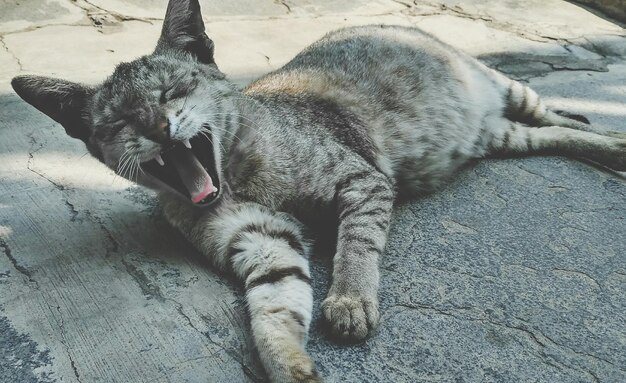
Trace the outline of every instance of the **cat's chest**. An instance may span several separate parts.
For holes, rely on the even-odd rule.
[[[336,220],[336,206],[334,193],[327,190],[317,190],[306,186],[307,182],[299,177],[269,170],[258,169],[246,176],[240,175],[234,178],[229,185],[236,200],[255,202],[275,210],[290,213],[311,228],[327,226]]]
[[[293,193],[289,180],[281,172],[274,169],[268,164],[268,159],[257,152],[249,152],[244,154],[235,154],[234,158],[229,162],[229,166],[226,173],[227,178],[226,180],[233,194],[237,200],[255,202],[269,207],[274,208],[290,198]]]

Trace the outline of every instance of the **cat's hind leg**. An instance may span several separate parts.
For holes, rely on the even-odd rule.
[[[575,120],[583,123],[587,125],[591,124],[589,120],[584,116],[567,112],[562,110],[554,110],[553,112],[562,117],[569,119],[571,124],[571,120]],[[595,127],[592,128],[589,126],[590,131],[608,136],[617,138],[626,139],[626,132],[611,131],[605,130]],[[566,125],[556,123],[550,125],[555,125],[566,126]],[[576,123],[575,126],[579,126]],[[583,128],[578,130],[584,130]]]
[[[491,129],[491,134],[486,142],[486,154],[496,156],[543,155],[555,155],[590,160],[617,171],[626,171],[626,139],[607,136],[562,126],[546,126],[539,129],[502,118],[499,121],[499,129]]]
[[[483,70],[495,85],[504,103],[504,108],[503,112],[505,117],[512,121],[520,122],[533,127],[560,126],[582,131],[591,132],[618,138],[626,138],[626,133],[607,130],[590,124],[590,121],[584,116],[567,112],[568,111],[554,110],[548,108],[542,98],[531,88],[517,81],[510,79],[498,71],[482,66]]]
[[[591,125],[586,117],[562,111],[557,111],[549,109],[539,95],[529,87],[517,81],[505,78],[504,82],[508,83],[504,92],[505,110],[505,116],[512,121],[519,122],[535,127],[560,126],[582,131],[593,132],[599,134],[611,134],[608,131]]]

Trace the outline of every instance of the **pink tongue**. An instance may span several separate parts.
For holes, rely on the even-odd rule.
[[[217,188],[213,184],[211,177],[190,150],[173,150],[170,159],[173,163],[182,181],[190,194],[192,202],[197,203],[201,201],[212,193],[217,192]]]

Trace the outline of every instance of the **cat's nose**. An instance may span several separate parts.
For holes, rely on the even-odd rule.
[[[168,135],[169,137],[169,130],[170,126],[169,119],[166,118],[164,119],[158,123],[158,127],[157,128],[160,133],[161,134],[167,137]]]
[[[170,136],[170,122],[168,118],[164,117],[157,121],[156,125],[152,131],[147,137],[152,140],[159,143],[163,143],[168,140],[169,140]]]

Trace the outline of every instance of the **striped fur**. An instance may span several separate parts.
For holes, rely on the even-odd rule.
[[[305,346],[311,320],[312,298],[308,260],[310,246],[303,234],[303,224],[314,230],[333,228],[338,233],[332,284],[322,306],[323,322],[330,333],[341,340],[362,340],[378,325],[378,263],[385,246],[394,199],[399,195],[412,196],[436,189],[469,159],[497,156],[544,154],[586,158],[620,171],[626,171],[626,136],[622,133],[604,132],[582,121],[550,110],[533,90],[493,70],[418,29],[392,26],[355,27],[333,32],[311,45],[280,69],[261,78],[240,92],[229,82],[212,61],[212,43],[205,34],[196,0],[171,0],[157,52],[121,66],[102,86],[87,89],[72,83],[34,77],[18,77],[12,83],[21,96],[65,126],[69,134],[84,140],[91,152],[114,170],[128,151],[139,160],[151,159],[163,146],[150,138],[157,118],[169,118],[173,141],[198,136],[202,127],[209,126],[221,192],[211,208],[201,210],[166,190],[159,189],[165,217],[222,271],[234,274],[244,285],[253,336],[261,359],[272,382],[320,382]],[[107,123],[136,113],[136,122],[113,130]],[[132,180],[153,188],[138,172]],[[174,90],[180,95],[167,97]]]
[[[261,359],[272,381],[281,382],[316,382],[318,378],[314,364],[304,349],[312,315],[312,300],[311,283],[308,263],[309,245],[301,233],[302,228],[294,219],[284,214],[274,212],[263,206],[252,203],[230,203],[217,206],[216,211],[189,219],[193,212],[186,211],[181,204],[164,193],[161,197],[164,213],[170,222],[181,230],[198,249],[209,256],[220,269],[233,273],[244,282],[245,291],[252,332]]]
[[[547,126],[561,126],[584,131],[592,132],[600,134],[608,133],[585,122],[567,115],[567,113],[558,113],[549,109],[535,92],[528,87],[516,81],[507,79],[509,82],[505,98],[506,105],[505,116],[511,120],[524,123],[530,126],[540,127]],[[585,120],[587,119],[581,116]]]

